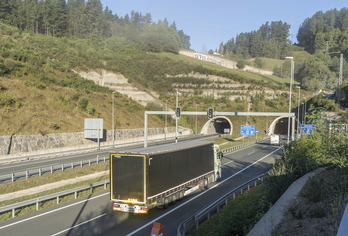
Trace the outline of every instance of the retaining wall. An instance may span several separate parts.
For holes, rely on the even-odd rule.
[[[25,155],[32,152],[38,153],[47,151],[48,150],[55,151],[53,150],[61,151],[75,149],[71,147],[81,148],[85,147],[93,147],[98,145],[98,139],[85,139],[83,131],[77,133],[60,133],[50,134],[28,135],[18,135],[0,136],[0,158]],[[108,130],[104,132],[104,138],[99,140],[99,145],[110,145],[114,142],[116,143],[129,142],[134,142],[143,140],[144,136],[144,129],[130,129],[126,130],[115,130],[115,137],[114,141],[112,139],[112,131]],[[166,133],[165,133],[163,128],[156,128],[148,129],[148,135],[149,139],[164,138],[167,134],[168,138],[175,131],[175,127],[167,128]]]

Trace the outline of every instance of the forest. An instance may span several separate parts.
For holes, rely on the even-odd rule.
[[[178,53],[179,49],[189,49],[190,45],[190,37],[181,30],[177,30],[175,22],[170,23],[165,19],[156,23],[152,21],[151,13],[144,14],[133,11],[128,15],[121,17],[111,11],[107,6],[103,10],[103,6],[100,0],[23,0],[2,0],[0,8],[0,19],[5,23],[17,27],[22,31],[36,33],[58,37],[77,38],[90,38],[97,42],[103,39],[113,37],[122,37],[134,43],[144,51],[159,52],[165,51],[166,52]]]
[[[169,23],[166,18],[157,22],[153,21],[150,13],[143,14],[138,12],[132,11],[124,16],[119,16],[111,11],[106,5],[105,9],[100,0],[3,0],[0,9],[0,18],[3,23],[16,27],[21,32],[25,32],[75,40],[86,40],[99,52],[102,48],[115,47],[115,41],[118,46],[113,50],[124,50],[125,47],[128,52],[133,48],[146,52],[164,52],[177,53],[181,50],[190,50],[190,36],[185,34],[183,30],[177,29],[175,22]],[[295,67],[294,79],[301,84],[301,88],[309,91],[332,90],[336,88],[340,69],[339,57],[341,53],[345,59],[343,63],[343,82],[348,76],[348,8],[343,8],[339,10],[335,9],[325,12],[320,11],[305,19],[298,30],[297,38],[298,42],[294,44],[289,41],[289,30],[291,26],[287,22],[277,21],[267,22],[261,25],[259,29],[251,32],[243,32],[232,38],[225,43],[221,43],[217,52],[229,59],[244,61],[255,57],[255,66],[261,68],[263,63],[262,58],[270,58],[282,60],[289,56],[294,57]],[[290,78],[290,60],[285,60],[282,66],[274,66],[273,71],[274,75],[286,78]]]

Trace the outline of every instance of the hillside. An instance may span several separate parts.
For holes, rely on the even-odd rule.
[[[71,39],[24,33],[15,28],[0,23],[0,44],[3,49],[0,55],[0,94],[1,124],[0,131],[1,135],[65,132],[82,132],[84,118],[99,117],[104,118],[104,129],[111,129],[112,90],[118,91],[115,95],[115,124],[118,129],[143,128],[143,115],[145,110],[154,110],[175,109],[175,91],[179,90],[182,94],[179,99],[181,107],[185,110],[207,110],[210,106],[220,111],[247,111],[248,107],[253,111],[287,111],[288,98],[287,79],[228,68],[209,62],[199,60],[179,54],[167,53],[149,53],[141,51],[132,44],[116,38],[107,40],[108,47],[101,47],[85,39]],[[164,125],[164,117],[151,116],[149,127],[160,127]],[[178,123],[192,129],[195,123],[192,117],[182,117]],[[198,117],[198,125],[203,125],[206,121],[207,117]],[[236,118],[236,122],[246,123],[245,118]],[[86,75],[94,75],[97,79],[90,78]],[[133,98],[132,93],[141,99]],[[168,125],[173,125],[171,118]]]

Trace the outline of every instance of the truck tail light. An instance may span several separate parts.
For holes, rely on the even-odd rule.
[[[148,210],[146,207],[141,207],[138,212],[139,213],[147,214]]]
[[[121,211],[121,206],[118,204],[114,204],[113,206],[113,210],[116,211]]]

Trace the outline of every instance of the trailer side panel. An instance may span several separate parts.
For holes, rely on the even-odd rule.
[[[149,164],[148,169],[148,196],[152,196],[184,183],[214,170],[214,151],[212,142],[204,145],[195,146],[191,146],[184,149],[178,149],[165,153],[155,153],[150,156],[151,160],[146,164]]]

